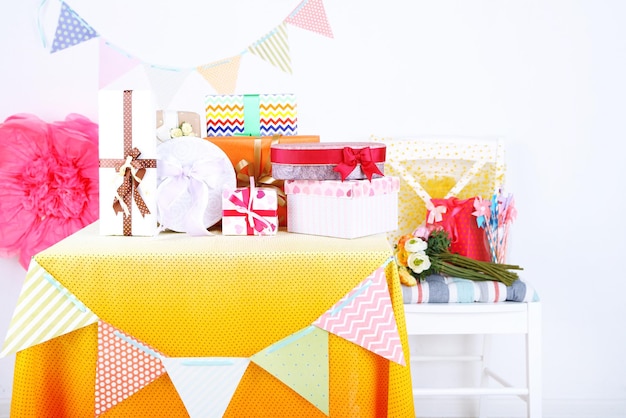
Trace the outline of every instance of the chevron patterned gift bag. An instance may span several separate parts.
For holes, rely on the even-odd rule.
[[[243,95],[207,95],[205,101],[207,137],[224,136],[256,136],[297,135],[297,108],[295,94],[245,94]]]

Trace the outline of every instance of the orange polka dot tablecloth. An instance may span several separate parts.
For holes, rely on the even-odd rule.
[[[17,352],[11,411],[11,417],[189,417],[209,403],[223,404],[225,417],[414,417],[409,364],[402,365],[335,333],[321,331],[312,324],[322,316],[377,288],[374,272],[382,272],[382,286],[386,286],[402,353],[409,354],[400,286],[393,263],[385,264],[392,252],[384,234],[350,240],[280,232],[276,236],[260,237],[234,236],[189,237],[184,234],[163,233],[156,237],[99,236],[96,222],[35,256],[26,280],[40,273],[42,288],[58,289],[60,303],[71,303],[77,313],[66,321],[83,322],[80,327]],[[291,356],[298,352],[283,347],[296,337],[302,340],[291,346],[306,345],[315,359],[327,352],[327,377],[322,379],[328,386],[327,411],[301,394],[308,394],[307,381],[293,380],[267,370],[263,362],[280,360],[280,354]],[[194,405],[182,400],[178,390],[180,381],[206,378],[202,372],[218,376],[220,384],[196,397]],[[184,369],[181,365],[201,362],[210,359],[210,367]],[[232,387],[230,400],[210,395]],[[262,361],[250,361],[261,354],[270,356]],[[126,382],[121,387],[110,382]],[[311,390],[318,398],[326,396]]]

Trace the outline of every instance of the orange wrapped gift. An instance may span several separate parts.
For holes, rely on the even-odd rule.
[[[235,169],[237,175],[238,187],[245,187],[250,184],[249,177],[253,176],[257,185],[264,187],[277,187],[278,201],[278,217],[280,226],[286,226],[286,202],[283,185],[283,181],[274,179],[271,174],[270,148],[272,144],[284,144],[310,142],[320,142],[320,135],[297,135],[295,136],[275,136],[259,137],[237,136],[209,137],[203,138],[213,143],[223,150],[231,161]]]

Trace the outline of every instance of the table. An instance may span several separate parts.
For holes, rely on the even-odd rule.
[[[167,356],[176,357],[249,357],[308,326],[389,259],[392,253],[384,234],[349,240],[288,233],[282,230],[275,236],[259,237],[231,236],[191,237],[184,234],[162,233],[156,237],[131,237],[99,236],[97,222],[34,256],[37,263],[99,318]],[[94,385],[98,355],[98,324],[94,323],[63,335],[29,347],[17,353],[11,411],[11,417],[88,417],[94,415]],[[414,417],[409,365],[402,366],[332,333],[328,333],[329,393],[329,417]],[[223,416],[324,417],[324,413],[258,365],[250,362]],[[170,377],[165,373],[133,395],[104,412],[103,417],[185,417],[189,415]],[[403,352],[409,353],[400,285],[394,263],[388,263],[384,269]]]

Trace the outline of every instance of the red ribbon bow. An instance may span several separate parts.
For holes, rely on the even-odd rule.
[[[370,146],[355,150],[350,147],[343,147],[343,161],[333,168],[333,170],[340,173],[342,181],[344,181],[360,163],[362,171],[371,182],[374,173],[384,176],[384,175],[373,160]]]

